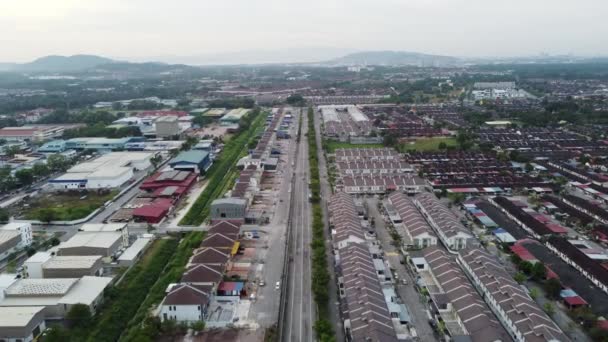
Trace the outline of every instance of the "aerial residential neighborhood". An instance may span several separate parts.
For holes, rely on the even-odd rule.
[[[0,342],[569,342],[608,342],[608,51],[600,38],[608,36],[607,5],[599,0],[510,2],[469,1],[267,1],[89,1],[7,1],[0,10],[0,40],[5,48],[0,55]]]

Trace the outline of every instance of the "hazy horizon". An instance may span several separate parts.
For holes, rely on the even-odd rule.
[[[596,37],[608,36],[608,25],[604,24],[602,14],[608,12],[608,3],[598,0],[565,1],[561,3],[547,0],[524,1],[520,0],[488,4],[489,0],[388,0],[366,1],[362,0],[310,1],[272,0],[211,2],[188,0],[180,0],[169,3],[152,0],[145,1],[93,0],[84,3],[74,0],[43,1],[39,0],[25,0],[18,2],[3,2],[0,13],[0,43],[7,48],[0,55],[0,62],[28,62],[46,55],[90,54],[131,61],[148,60],[197,64],[196,59],[235,63],[286,62],[314,62],[354,51],[383,50],[407,51],[461,57],[509,57],[538,55],[542,53],[593,56],[608,56],[608,46],[597,43]],[[232,57],[240,60],[228,61]]]

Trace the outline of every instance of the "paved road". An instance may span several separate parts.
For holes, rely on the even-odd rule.
[[[282,281],[286,235],[291,193],[292,171],[291,162],[295,160],[297,121],[294,126],[290,128],[292,137],[288,142],[284,140],[277,142],[282,148],[281,160],[275,177],[280,178],[279,188],[274,197],[275,201],[274,214],[269,224],[260,228],[268,233],[263,237],[268,248],[258,248],[258,253],[256,259],[263,263],[262,269],[255,275],[264,281],[266,286],[258,287],[256,293],[257,299],[250,308],[249,319],[256,322],[261,328],[267,328],[277,323],[280,303],[279,293],[275,288],[276,281]]]
[[[339,310],[339,301],[337,297],[337,284],[334,266],[334,259],[332,253],[327,253],[327,263],[330,267],[329,298],[329,303],[333,303],[329,309],[330,317],[336,336],[336,341],[344,341],[345,339],[343,332],[343,328]],[[318,155],[322,204],[325,221],[325,231],[328,232],[329,223],[328,220],[329,216],[327,210],[327,202],[332,193],[333,192],[329,183],[327,175],[328,176],[326,159],[322,148],[318,148]],[[321,119],[316,112],[314,116],[314,121],[316,133],[315,138],[318,147],[322,146],[321,129]],[[329,237],[326,241],[326,250],[331,252],[332,248]]]
[[[428,318],[426,314],[427,307],[426,300],[414,289],[414,279],[405,266],[400,263],[400,255],[397,250],[392,244],[392,238],[386,228],[384,217],[380,212],[377,205],[380,201],[375,198],[368,198],[367,201],[370,221],[373,217],[375,225],[375,231],[380,242],[385,252],[385,256],[400,279],[407,279],[407,285],[399,283],[395,286],[397,293],[410,312],[413,326],[415,328],[420,341],[436,341],[438,340],[428,322]]]
[[[293,198],[291,212],[291,235],[291,252],[289,264],[289,284],[282,284],[287,295],[286,299],[285,322],[284,341],[314,341],[312,328],[314,323],[313,302],[311,291],[311,259],[310,246],[312,238],[311,223],[311,207],[308,200],[309,164],[308,160],[307,121],[305,113],[301,116],[302,124],[302,135],[300,140],[294,168],[294,175],[295,179],[294,186],[291,190]]]

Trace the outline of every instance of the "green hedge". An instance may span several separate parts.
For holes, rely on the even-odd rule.
[[[323,213],[320,203],[320,175],[318,165],[318,148],[316,140],[313,109],[309,107],[308,114],[308,132],[309,158],[311,181],[310,189],[312,194],[312,210],[313,216],[312,227],[313,237],[311,245],[312,251],[312,291],[318,309],[316,322],[314,324],[315,333],[319,341],[328,342],[335,341],[335,336],[329,320],[329,290],[328,286],[330,279],[330,275],[328,269],[327,257],[325,245]]]
[[[252,122],[251,126],[247,129],[239,132],[226,144],[220,157],[207,172],[208,183],[205,189],[195,202],[189,211],[179,223],[181,225],[201,225],[209,215],[209,206],[212,201],[222,195],[225,184],[230,181],[230,177],[225,177],[231,174],[236,163],[246,150],[248,143],[254,139],[258,131],[262,128],[265,121],[265,115],[260,115],[260,110],[256,108],[250,115]]]

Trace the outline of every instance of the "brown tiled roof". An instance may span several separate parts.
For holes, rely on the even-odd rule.
[[[240,225],[235,224],[227,221],[220,221],[211,226],[208,231],[208,234],[212,234],[219,233],[226,235],[230,235],[239,234],[240,230]]]
[[[345,297],[343,314],[350,320],[352,341],[384,341],[388,342],[397,341],[391,317],[387,307],[380,283],[376,273],[372,258],[366,244],[352,243],[340,251],[340,267],[343,280]]]
[[[202,247],[226,248],[232,248],[236,239],[237,239],[237,235],[231,234],[225,234],[215,233],[209,235],[202,241],[201,246]]]
[[[424,218],[415,206],[411,199],[402,193],[395,192],[389,195],[389,200],[397,212],[410,236],[413,238],[419,235],[426,233],[432,236],[436,236],[433,231]]]
[[[227,263],[230,258],[229,252],[211,247],[205,248],[200,248],[194,251],[193,255],[190,260],[190,264],[223,264]]]
[[[511,340],[507,333],[485,303],[454,259],[445,252],[442,248],[434,246],[423,250],[423,255],[440,287],[439,292],[433,294],[431,289],[430,294],[434,299],[436,294],[440,294],[439,301],[448,301],[453,307],[466,329],[472,340],[476,342],[493,341],[509,341]]]
[[[163,301],[163,305],[199,305],[203,306],[209,303],[209,288],[207,287],[197,286],[189,284],[177,284],[172,288]]]
[[[184,273],[182,277],[181,281],[187,283],[219,283],[222,279],[224,269],[224,265],[214,265],[200,264],[196,264],[188,267]]]
[[[568,341],[568,338],[561,330],[529,296],[527,292],[521,288],[505,270],[504,266],[493,256],[478,248],[469,248],[460,251],[461,258],[477,279],[486,289],[486,296],[496,301],[502,310],[524,337],[526,341]]]

